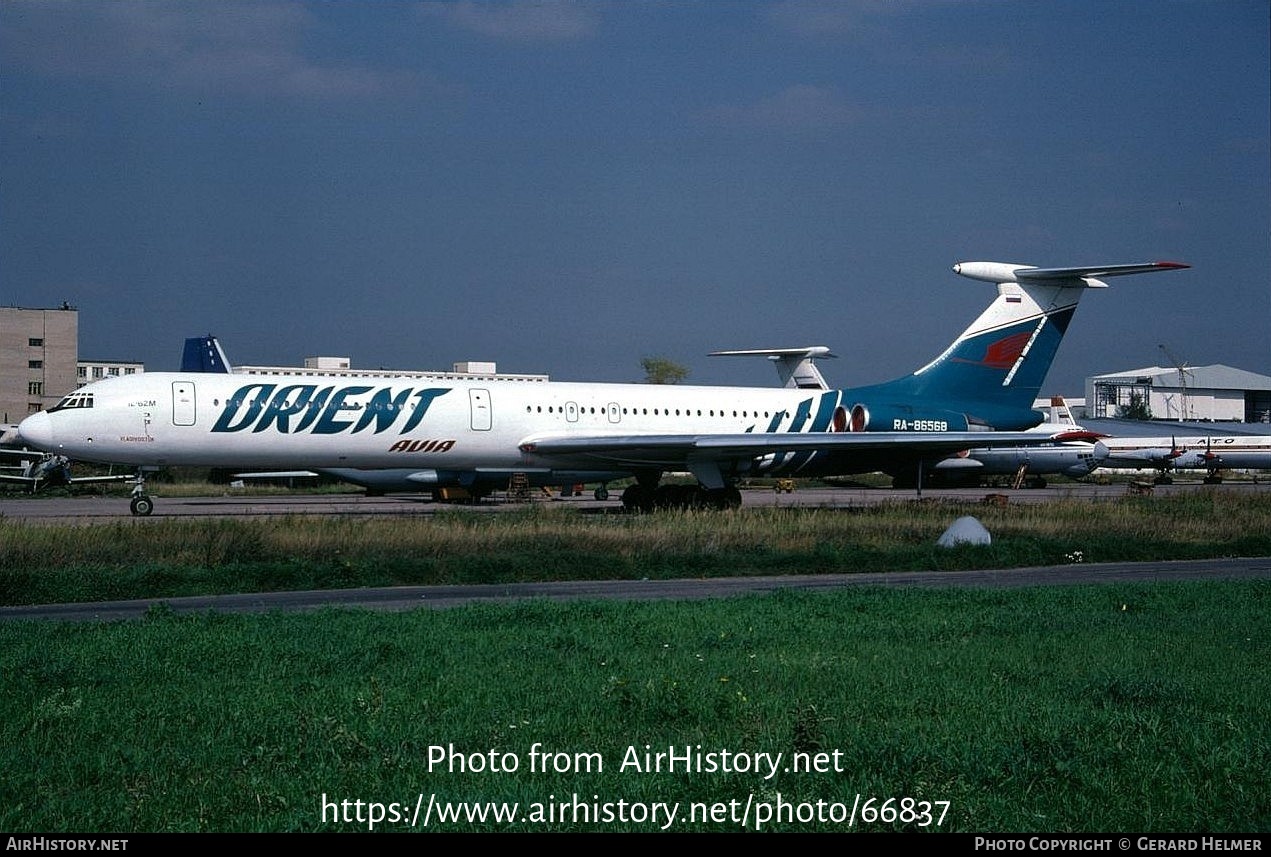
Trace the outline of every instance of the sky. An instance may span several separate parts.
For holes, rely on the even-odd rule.
[[[986,259],[1047,267],[1180,260],[1189,270],[1120,278],[1085,296],[1041,393],[1081,397],[1085,376],[1150,366],[1223,364],[1271,375],[1271,4],[1262,0],[918,0],[347,2],[3,1],[0,5],[0,306],[78,307],[81,359],[143,361],[148,370],[177,370],[185,337],[214,333],[235,364],[298,365],[308,356],[346,356],[356,368],[448,369],[457,361],[496,361],[500,372],[548,374],[556,380],[642,381],[641,359],[662,356],[688,368],[686,383],[775,386],[778,376],[763,358],[707,357],[709,350],[827,345],[838,356],[819,365],[836,387],[882,382],[915,370],[941,351],[993,299],[993,286],[954,275],[955,262]]]

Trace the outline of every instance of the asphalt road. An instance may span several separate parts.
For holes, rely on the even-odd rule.
[[[441,511],[497,513],[525,507],[525,502],[509,502],[494,496],[474,505],[434,503],[428,496],[407,494],[372,497],[361,494],[253,495],[241,493],[199,497],[165,497],[158,485],[153,495],[154,514],[141,519],[131,515],[127,496],[32,497],[14,494],[0,495],[0,518],[33,523],[88,524],[127,519],[142,522],[181,517],[263,517],[284,515],[425,516]],[[764,488],[743,491],[743,506],[847,508],[884,502],[1043,503],[1063,499],[1098,501],[1123,499],[1131,490],[1129,483],[1100,484],[1075,483],[1041,489],[1006,489],[986,488],[903,490],[858,487],[802,488],[788,494]],[[613,491],[607,501],[595,501],[590,494],[580,497],[535,495],[530,503],[560,505],[595,514],[623,514],[619,491]],[[1232,482],[1208,487],[1197,481],[1150,488],[1154,497],[1200,491],[1271,492],[1271,482]]]
[[[725,597],[782,590],[832,590],[851,586],[928,587],[964,586],[991,588],[1195,580],[1271,579],[1271,558],[1237,558],[1233,559],[1169,562],[1084,564],[981,571],[838,574],[652,581],[596,581],[479,585],[417,586],[267,593],[9,607],[0,607],[0,621],[19,620],[106,621],[142,618],[151,609],[161,605],[176,614],[296,612],[328,608],[398,611],[427,608],[446,608],[481,602],[505,602],[529,599],[568,600],[677,600]]]

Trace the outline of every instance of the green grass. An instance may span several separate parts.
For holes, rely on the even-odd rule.
[[[1271,495],[1241,495],[1219,491],[1166,497],[996,506],[906,501],[849,509],[745,508],[730,512],[673,512],[644,515],[585,515],[576,509],[542,504],[496,515],[460,509],[428,515],[365,519],[352,517],[280,517],[261,520],[180,518],[58,526],[0,519],[0,605],[324,588],[590,579],[624,579],[968,569],[1063,564],[1079,553],[1084,562],[1211,558],[1221,556],[1271,556]],[[940,535],[959,515],[976,515],[993,534],[991,546],[950,551],[935,546]]]
[[[417,795],[471,808],[515,801],[522,820],[433,822],[431,830],[658,830],[662,820],[577,820],[573,798],[602,811],[673,804],[677,831],[739,831],[741,807],[785,809],[761,830],[847,830],[843,821],[815,821],[858,806],[855,829],[984,832],[1265,832],[1271,829],[1271,621],[1271,582],[1206,581],[996,590],[867,588],[670,603],[528,602],[382,614],[348,609],[299,614],[178,616],[160,607],[141,621],[75,624],[11,621],[0,624],[0,829],[12,832],[309,831],[368,829],[371,807],[414,810]],[[1271,554],[1271,503],[1214,492],[1191,496],[971,509],[933,502],[847,510],[742,509],[734,513],[587,516],[548,506],[491,516],[460,511],[410,519],[149,520],[65,528],[0,521],[0,596],[8,604],[276,589],[436,582],[946,569],[1061,563],[1078,550],[1086,561]],[[782,755],[782,770],[770,778],[748,771],[640,771],[620,763],[649,751]],[[935,538],[962,513],[979,516],[995,538],[988,548],[935,549]],[[862,819],[858,809],[919,809],[927,802],[937,818]],[[553,752],[563,770],[529,771],[534,744]],[[817,772],[786,771],[795,752],[832,766]],[[516,771],[470,770],[491,755],[520,763]],[[690,821],[694,806],[719,808],[723,819]],[[429,761],[454,749],[465,770]],[[381,816],[376,830],[405,830],[409,824]]]
[[[537,801],[668,802],[680,808],[675,830],[738,831],[737,821],[686,821],[692,804],[851,805],[856,797],[948,802],[942,824],[857,821],[857,829],[983,832],[1265,832],[1271,825],[1271,686],[1270,583],[1198,583],[994,591],[870,589],[682,603],[526,603],[392,614],[328,610],[316,615],[178,617],[158,610],[144,621],[106,624],[6,623],[0,626],[0,669],[7,689],[0,703],[0,829],[11,831],[296,831],[368,829],[369,824],[322,813],[322,799],[413,804],[420,792],[451,803],[517,802],[526,814]],[[653,772],[619,768],[630,747],[641,756],[645,748],[782,754],[782,769],[772,778],[750,772]],[[456,822],[430,830],[657,830],[654,823],[558,821],[551,823]],[[784,771],[796,751],[838,766],[820,773]],[[763,830],[845,830],[846,824],[769,820]],[[538,742],[565,770],[530,772],[530,752]],[[516,772],[468,769],[492,754]],[[429,765],[454,750],[462,761]],[[382,822],[378,830],[405,830],[408,824]]]

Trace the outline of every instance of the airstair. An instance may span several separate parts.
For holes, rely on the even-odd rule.
[[[509,480],[507,492],[507,499],[512,502],[529,502],[531,498],[530,486],[527,474],[523,473],[513,473]]]
[[[1011,487],[1014,489],[1020,489],[1023,485],[1027,475],[1028,465],[1027,463],[1022,463],[1019,467],[1014,476]]]

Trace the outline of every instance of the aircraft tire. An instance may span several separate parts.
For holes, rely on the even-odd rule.
[[[639,511],[648,512],[654,509],[654,491],[636,483],[625,489],[622,496],[622,504],[627,511]]]
[[[154,504],[151,498],[145,495],[140,495],[133,498],[130,504],[131,513],[135,516],[148,516],[152,513]]]
[[[713,490],[708,493],[709,502],[715,509],[723,511],[740,508],[742,504],[742,499],[740,490],[735,487],[729,487],[723,489]]]
[[[600,501],[604,501],[608,499],[609,493],[607,489],[603,486],[595,488],[593,495],[595,500]]]
[[[695,508],[701,505],[702,489],[698,486],[671,484],[658,486],[654,494],[654,504],[657,509],[688,509]]]

